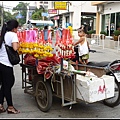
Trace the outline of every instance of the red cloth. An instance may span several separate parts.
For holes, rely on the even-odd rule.
[[[38,65],[37,63],[36,69],[38,74],[45,74],[46,79],[51,78],[49,77],[53,74],[51,74],[52,70],[52,66],[54,66],[58,64],[60,64],[60,58],[58,58],[54,53],[53,57],[47,57],[40,60],[38,60]],[[24,57],[24,63],[28,65],[31,65],[35,66],[36,64],[36,58],[33,56],[29,54],[26,54]]]
[[[24,56],[24,64],[31,65],[35,66],[35,63],[36,59],[33,55],[27,54]]]
[[[53,57],[47,57],[42,59],[38,61],[38,65],[36,67],[38,74],[44,74],[46,70],[46,68],[59,64],[60,64],[60,59],[57,57],[56,56],[54,53]]]

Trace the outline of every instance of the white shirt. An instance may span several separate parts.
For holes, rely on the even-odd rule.
[[[79,44],[79,50],[78,48],[79,52],[79,56],[81,56],[87,54],[88,54],[89,50],[88,49],[87,41],[85,37],[85,40],[83,44],[81,44],[83,45]]]
[[[12,67],[14,66],[10,63],[10,62],[8,58],[8,56],[6,50],[5,45],[3,42],[2,45],[0,49],[0,63],[1,63],[7,66]],[[12,46],[12,43],[15,42],[20,42],[18,40],[17,33],[9,31],[10,32],[6,32],[4,39],[5,39],[5,43],[10,46]]]

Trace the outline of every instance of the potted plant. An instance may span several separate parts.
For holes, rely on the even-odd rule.
[[[101,30],[100,35],[101,33],[100,38],[103,39],[102,36],[103,34],[104,36],[104,38],[105,40],[105,36],[108,34],[104,31],[102,31]]]
[[[95,34],[95,30],[90,30],[88,31],[87,32],[87,37],[90,38],[91,38],[91,35],[94,34]]]
[[[120,31],[119,30],[116,30],[112,33],[114,34],[113,38],[114,36],[114,41],[118,41],[118,36],[120,35]]]

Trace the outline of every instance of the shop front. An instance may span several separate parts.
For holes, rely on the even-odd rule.
[[[114,12],[116,13],[105,14],[101,16],[102,21],[101,22],[101,29],[106,31],[107,32],[107,36],[112,36],[114,31],[114,30],[118,30],[120,27],[120,12]]]
[[[120,10],[118,9],[120,5],[120,1],[115,1],[117,2],[111,1],[106,1],[104,2],[100,2],[102,3],[96,2],[97,3],[93,2],[92,1],[92,5],[94,5],[98,7],[98,8],[102,8],[103,9],[98,9],[97,11],[96,17],[96,21],[100,20],[98,21],[100,21],[98,25],[96,22],[96,29],[99,28],[98,33],[100,33],[100,31],[105,31],[107,34],[107,36],[113,36],[113,32],[116,30],[120,29]],[[98,17],[97,15],[98,13],[99,15]]]
[[[87,27],[88,32],[90,30],[95,30],[96,29],[95,26],[96,17],[96,13],[92,13],[82,12],[81,15],[81,25],[86,25]]]

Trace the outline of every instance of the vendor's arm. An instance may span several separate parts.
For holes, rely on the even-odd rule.
[[[87,44],[89,51],[90,49],[89,42],[87,40]]]
[[[75,46],[83,41],[83,38],[80,38],[78,41],[73,44]]]

